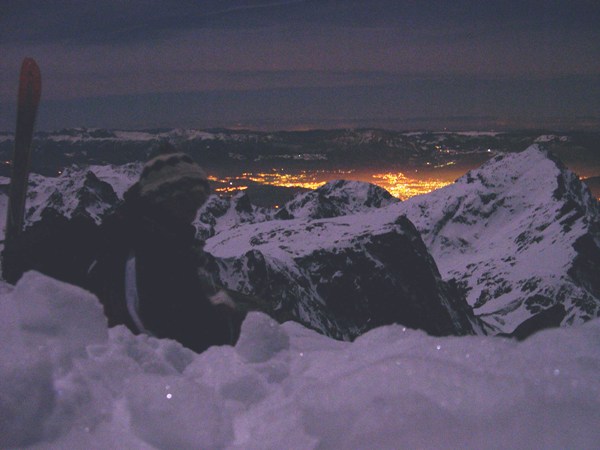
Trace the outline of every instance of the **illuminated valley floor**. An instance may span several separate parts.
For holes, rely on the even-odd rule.
[[[335,171],[321,170],[311,171],[303,170],[293,173],[278,169],[274,169],[270,172],[263,172],[253,173],[247,172],[237,176],[219,178],[214,175],[208,178],[219,185],[214,191],[223,194],[234,193],[248,188],[249,182],[271,186],[293,188],[316,189],[329,181],[337,179],[356,180],[370,182],[384,188],[394,196],[403,200],[416,195],[425,194],[450,184],[450,181],[428,177],[413,177],[404,172],[366,173],[359,173],[353,170],[343,171]]]

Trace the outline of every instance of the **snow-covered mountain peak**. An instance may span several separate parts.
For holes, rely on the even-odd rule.
[[[579,253],[573,248],[576,241],[592,231],[599,220],[598,205],[587,188],[576,176],[536,144],[520,153],[499,155],[478,169],[469,172],[451,185],[427,195],[410,199],[398,206],[416,225],[445,278],[457,278],[468,292],[468,299],[478,315],[487,319],[490,324],[502,331],[510,332],[530,316],[566,299],[567,314],[564,321],[585,320],[596,314],[599,305],[593,294],[575,283],[567,274]]]
[[[86,167],[73,166],[65,168],[59,177],[47,177],[34,173],[30,175],[26,207],[26,224],[30,225],[40,220],[47,211],[51,210],[68,218],[78,215],[91,218],[95,223],[100,223],[107,212],[117,205],[126,190],[137,181],[142,167],[142,163],[131,163],[120,166],[108,165],[94,165]],[[6,202],[6,197],[2,196],[1,202]],[[7,185],[10,180],[6,179]]]
[[[315,190],[304,193],[297,196],[283,207],[279,214],[281,216],[316,219],[334,217],[361,212],[372,209],[377,209],[387,205],[400,202],[386,190],[373,184],[356,181],[336,180],[329,182]]]
[[[45,210],[51,209],[68,218],[74,215],[84,215],[89,217],[97,223],[101,222],[103,215],[118,202],[118,197],[110,183],[100,180],[90,169],[69,168],[64,171],[62,175],[56,178],[44,177],[33,173],[30,178],[30,188],[27,200],[26,220],[29,224],[41,220]]]
[[[258,207],[252,204],[248,194],[242,191],[229,198],[222,198],[216,195],[211,195],[207,201],[200,209],[194,224],[198,232],[200,238],[204,240],[224,230],[230,229],[242,224],[247,223],[262,222],[271,218],[273,213],[271,210]]]
[[[546,198],[551,191],[555,200],[561,200],[565,196],[579,202],[588,211],[597,209],[597,205],[583,184],[577,182],[578,177],[570,171],[558,160],[538,144],[534,144],[522,152],[514,154],[500,154],[493,158],[481,167],[466,174],[457,180],[456,185],[474,184],[481,186],[480,191],[486,191],[490,194],[501,192],[507,197],[512,197],[526,199],[532,203]]]
[[[331,218],[377,210],[400,201],[385,190],[375,185],[357,181],[336,180],[327,183],[316,190],[300,194],[278,209],[261,208],[253,205],[251,199],[244,190],[229,198],[221,198],[215,195],[211,196],[199,212],[195,225],[201,238],[207,239],[220,232],[248,223],[258,223],[271,220],[311,219]]]
[[[110,184],[119,198],[122,199],[125,192],[138,180],[143,168],[143,164],[140,162],[135,162],[122,165],[92,165],[87,168],[92,172],[101,180]]]

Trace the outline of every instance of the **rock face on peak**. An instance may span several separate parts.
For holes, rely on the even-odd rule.
[[[351,339],[376,326],[398,322],[409,327],[422,329],[434,335],[467,334],[483,331],[469,307],[452,284],[444,282],[414,226],[404,216],[376,215],[364,213],[325,219],[300,219],[249,224],[223,231],[207,241],[205,250],[216,258],[221,282],[232,289],[263,298],[272,304],[274,309],[290,316],[310,327],[335,338]]]
[[[444,279],[455,278],[466,292],[468,301],[474,308],[475,314],[498,332],[511,333],[523,322],[557,304],[563,304],[565,312],[560,322],[566,324],[582,322],[598,315],[600,310],[600,288],[597,275],[600,268],[599,210],[597,202],[576,176],[536,144],[521,153],[497,156],[481,167],[468,173],[451,185],[427,195],[412,198],[397,206],[416,226],[437,263]]]

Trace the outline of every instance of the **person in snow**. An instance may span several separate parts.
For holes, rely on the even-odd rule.
[[[96,294],[102,304],[110,326],[125,325],[135,334],[143,333],[160,338],[170,338],[199,353],[212,345],[235,344],[244,314],[237,311],[230,297],[242,298],[242,294],[227,294],[214,285],[208,269],[212,259],[203,252],[201,243],[195,239],[195,229],[192,224],[198,210],[210,194],[206,174],[188,155],[176,152],[171,146],[162,146],[160,154],[146,163],[139,179],[124,195],[124,202],[98,226],[88,217],[75,216],[69,219],[52,210],[45,212],[41,220],[26,229],[12,248],[4,250],[5,264],[2,271],[6,281],[15,284],[26,270],[35,270],[62,281],[78,285]]]
[[[200,206],[205,202],[210,192],[206,173],[185,153],[166,153],[151,159],[144,167],[139,180],[125,193],[123,204],[110,216],[106,218],[100,229],[100,252],[90,267],[85,286],[98,296],[104,308],[110,326],[124,324],[134,333],[144,333],[160,338],[171,338],[199,353],[212,345],[234,344],[238,336],[243,315],[235,310],[234,304],[226,294],[221,293],[211,298],[206,294],[200,274],[203,265],[202,256],[192,223]]]

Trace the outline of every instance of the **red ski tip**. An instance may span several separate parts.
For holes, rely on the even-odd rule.
[[[19,106],[32,105],[38,105],[40,100],[41,92],[41,73],[39,67],[33,58],[25,58],[22,63],[19,82],[18,102]]]

